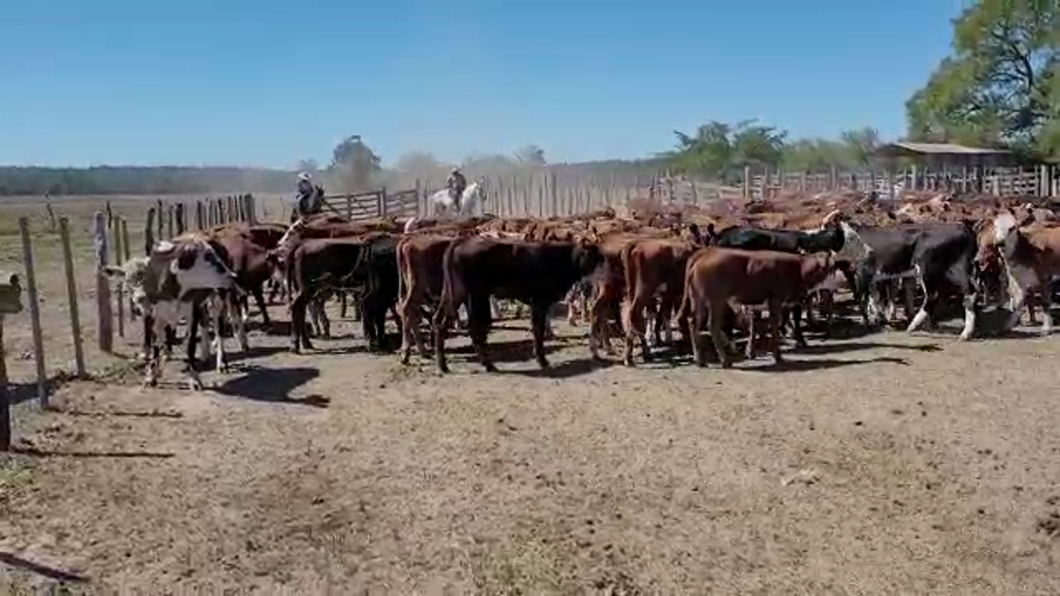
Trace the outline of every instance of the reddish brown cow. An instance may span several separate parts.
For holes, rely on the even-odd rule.
[[[444,253],[453,240],[453,236],[427,235],[411,235],[402,239],[397,246],[399,277],[398,304],[397,309],[402,329],[402,363],[408,365],[414,341],[422,357],[429,357],[429,353],[423,341],[420,326],[422,308],[429,302],[437,301],[441,294],[444,276],[442,267]]]
[[[655,337],[658,342],[659,327],[664,325],[668,343],[672,339],[669,316],[680,301],[683,289],[685,264],[697,247],[691,243],[675,239],[648,239],[629,244],[621,250],[621,259],[626,281],[626,301],[623,308],[622,319],[625,336],[625,345],[623,361],[627,366],[633,366],[633,346],[635,339],[640,339],[644,361],[650,361],[652,357],[646,336],[644,311],[649,308],[656,319]],[[661,299],[656,306],[656,296]]]
[[[749,251],[737,249],[710,247],[696,252],[686,263],[684,293],[678,318],[687,324],[686,331],[692,341],[693,353],[697,365],[704,366],[707,360],[699,332],[703,327],[709,312],[711,337],[723,367],[729,368],[732,364],[729,352],[729,340],[724,334],[722,313],[729,307],[767,305],[770,315],[773,357],[778,364],[782,361],[780,350],[780,324],[784,304],[802,300],[808,290],[825,280],[832,271],[832,256],[828,254],[811,256],[769,251]]]

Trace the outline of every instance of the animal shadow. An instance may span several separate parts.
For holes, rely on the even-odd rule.
[[[879,357],[861,360],[843,360],[823,358],[819,359],[801,359],[797,360],[787,359],[778,364],[772,363],[761,366],[752,366],[741,369],[749,371],[769,373],[786,372],[800,372],[832,369],[863,364],[884,363],[903,365],[909,365],[908,360],[902,358],[886,357]]]
[[[225,395],[241,397],[255,401],[298,404],[324,408],[330,403],[330,399],[320,395],[312,395],[302,398],[295,398],[290,395],[293,391],[321,375],[318,368],[301,367],[274,369],[254,367],[246,375],[229,379],[214,389],[215,392]]]

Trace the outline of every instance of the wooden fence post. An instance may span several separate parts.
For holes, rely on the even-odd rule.
[[[155,243],[154,234],[154,222],[156,215],[156,211],[154,205],[148,209],[145,228],[144,231],[144,253],[146,257],[150,255]]]
[[[99,349],[105,353],[113,353],[113,323],[109,281],[104,269],[107,263],[107,238],[103,212],[96,211],[94,221],[94,233],[96,264],[96,288],[97,310],[98,340]]]
[[[70,244],[68,218],[64,216],[59,220],[59,227],[67,289],[71,328],[74,350],[76,371],[78,379],[84,379],[86,375],[79,310],[78,295],[71,248]]]
[[[116,291],[117,305],[116,311],[117,323],[117,333],[120,338],[125,338],[124,303],[124,284],[119,284]],[[114,261],[116,266],[121,266],[123,262],[124,253],[122,240],[120,230],[120,217],[114,220],[113,225],[113,232]]]
[[[200,231],[204,229],[205,211],[203,203],[201,200],[196,200],[195,207],[195,221],[196,229]]]
[[[17,274],[4,274],[0,281],[0,451],[6,451],[10,449],[12,436],[10,410],[10,396],[7,389],[7,372],[3,346],[4,315],[20,313],[22,309],[20,280]]]
[[[155,236],[158,240],[162,240],[164,237],[164,219],[165,213],[163,203],[161,199],[156,200],[157,214],[157,227]]]
[[[174,237],[175,227],[175,211],[174,206],[171,202],[166,204],[167,214],[167,238],[171,238]]]
[[[177,235],[183,234],[186,230],[186,211],[185,204],[183,201],[176,204],[176,222],[175,226]]]
[[[27,299],[29,303],[36,369],[38,396],[41,407],[48,407],[47,384],[47,377],[39,306],[34,267],[32,246],[29,231],[29,218],[24,216],[19,218],[19,225],[23,251],[23,262],[25,270],[27,287]]]

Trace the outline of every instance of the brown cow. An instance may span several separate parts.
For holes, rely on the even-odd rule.
[[[623,307],[622,321],[625,334],[624,365],[633,366],[633,346],[636,339],[640,340],[644,361],[650,361],[652,357],[646,334],[645,310],[650,310],[656,320],[654,333],[657,344],[660,325],[665,329],[668,342],[672,341],[669,316],[680,301],[682,295],[686,262],[698,247],[686,241],[674,239],[649,239],[628,244],[621,250],[621,260],[626,282],[626,300]],[[656,295],[661,299],[656,306]]]
[[[1045,225],[1037,223],[1021,228],[1012,212],[1004,212],[993,220],[994,244],[1000,251],[1008,289],[1010,317],[1005,329],[1011,329],[1017,324],[1025,301],[1029,293],[1037,291],[1040,297],[1043,314],[1043,321],[1040,332],[1043,336],[1051,333],[1053,323],[1051,314],[1052,292],[1050,285],[1054,278],[1060,276],[1060,226]]]
[[[769,308],[772,337],[772,353],[777,364],[782,361],[780,350],[780,324],[784,304],[801,300],[807,291],[825,280],[832,272],[832,256],[828,254],[810,256],[768,251],[749,251],[738,249],[711,247],[700,250],[688,259],[685,274],[684,295],[678,319],[686,322],[696,364],[705,367],[706,357],[702,338],[699,334],[709,314],[711,337],[723,367],[731,367],[732,363],[728,350],[729,340],[724,334],[722,315],[728,306],[750,306],[765,303]]]
[[[422,308],[430,301],[436,301],[441,295],[443,284],[443,258],[445,251],[455,238],[450,236],[428,235],[409,235],[398,242],[397,251],[399,278],[398,305],[397,310],[402,329],[402,364],[409,364],[413,341],[423,357],[428,357],[429,353],[423,341],[420,326]]]

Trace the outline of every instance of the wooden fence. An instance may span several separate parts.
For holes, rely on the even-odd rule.
[[[913,167],[902,171],[862,172],[856,173],[833,171],[825,173],[795,173],[779,171],[752,174],[749,168],[744,170],[743,196],[752,197],[774,196],[780,191],[825,192],[844,190],[867,191],[874,190],[889,193],[897,186],[904,190],[921,191],[954,192],[960,194],[986,194],[998,196],[1060,197],[1060,166],[1041,165],[1033,168],[1006,168],[986,169],[962,168],[958,170],[931,170]]]
[[[419,214],[420,192],[419,188],[401,191],[388,191],[385,187],[378,190],[354,193],[328,195],[324,196],[324,209],[345,217],[352,221],[391,216],[396,217],[413,217]]]

